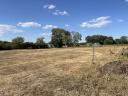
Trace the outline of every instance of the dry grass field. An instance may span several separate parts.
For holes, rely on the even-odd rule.
[[[109,49],[110,51],[110,49],[116,53],[118,53],[122,47],[119,47],[119,46],[115,48],[111,46],[107,46],[109,47],[98,47],[96,48],[95,57],[95,64],[92,64],[91,59],[92,61],[92,48],[88,47],[76,48],[72,48],[52,49],[30,50],[21,50],[1,51],[0,54],[0,96],[128,96],[128,78],[126,75],[112,74],[108,74],[104,75],[98,73],[97,69],[102,66],[109,62],[114,61],[116,61],[118,58],[117,54],[110,54]]]

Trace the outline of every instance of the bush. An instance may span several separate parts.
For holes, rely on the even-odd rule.
[[[0,41],[0,50],[8,50],[12,49],[11,43],[9,42],[4,41]]]
[[[23,48],[26,49],[36,49],[36,45],[32,42],[26,42],[23,44]]]

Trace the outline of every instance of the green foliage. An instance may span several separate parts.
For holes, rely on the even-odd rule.
[[[81,40],[82,36],[79,32],[71,32],[64,29],[59,28],[55,28],[53,29],[52,30],[52,35],[50,43],[46,44],[43,37],[37,38],[36,42],[35,43],[31,42],[24,42],[24,38],[22,37],[17,37],[13,39],[12,38],[12,42],[2,41],[0,41],[0,50],[18,49],[34,49],[47,48],[51,47],[49,48],[54,48],[54,47],[58,48],[65,47],[69,47],[83,45],[88,44],[92,45],[92,43],[96,43],[101,45],[105,45],[120,44],[128,44],[128,38],[127,36],[123,36],[118,39],[115,39],[114,41],[113,37],[101,35],[96,35],[88,36],[85,38],[86,42],[84,42],[84,44],[80,44],[79,41]]]
[[[0,41],[0,50],[4,50],[17,49],[37,49],[44,48],[48,48],[48,45],[44,42],[44,38],[43,37],[37,38],[36,43],[30,42],[24,42],[24,38],[22,37],[17,37],[13,39],[12,38],[12,42],[2,41]]]
[[[74,46],[78,46],[79,41],[81,40],[82,36],[79,32],[72,32],[72,42]]]
[[[121,44],[128,44],[128,37],[126,36],[122,36],[120,39]]]
[[[64,36],[64,45],[69,46],[73,45],[72,44],[72,42],[71,33],[69,31],[65,31]]]
[[[26,49],[36,49],[37,48],[35,44],[32,42],[26,42],[23,44],[23,48]]]
[[[52,44],[56,47],[61,48],[63,46],[73,46],[74,44],[74,46],[78,45],[78,44],[81,39],[82,35],[78,32],[70,32],[63,29],[57,28],[56,28],[52,30],[52,35],[51,44]]]
[[[47,48],[46,43],[44,41],[44,37],[41,37],[37,38],[35,45],[36,43],[36,48],[39,48],[37,49],[42,48]]]
[[[22,37],[17,37],[13,39],[12,40],[12,47],[15,49],[22,49],[23,48],[24,38]]]
[[[104,41],[104,45],[110,45],[114,44],[114,40],[112,39],[105,39]]]
[[[117,44],[121,44],[121,40],[119,39],[115,39],[115,43]]]
[[[12,49],[11,43],[6,41],[0,41],[0,50],[8,50]]]
[[[115,39],[115,43],[118,44],[128,44],[128,37],[127,36],[123,36],[118,39]]]
[[[52,43],[55,47],[60,48],[63,46],[70,46],[71,44],[71,36],[70,32],[63,29],[57,28],[56,28],[52,30],[52,34],[51,45]]]
[[[25,43],[24,42],[24,38],[22,37],[17,37],[13,39],[12,42],[12,43],[19,44]]]
[[[106,44],[114,44],[114,42],[113,37],[110,37],[102,35],[95,35],[91,36],[87,36],[86,39],[87,43],[100,43],[101,45]]]

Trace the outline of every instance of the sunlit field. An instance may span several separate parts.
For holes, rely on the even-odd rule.
[[[98,68],[99,68],[110,62],[119,60],[118,53],[123,47],[119,46],[113,47],[115,46],[108,46],[104,47],[96,47],[95,50],[95,60],[93,65],[92,62],[92,47],[70,48],[53,49],[25,50],[18,50],[4,51],[0,51],[0,96],[127,96],[128,92],[128,78],[126,75],[112,74],[100,74],[98,70]],[[114,54],[110,53],[112,51]]]

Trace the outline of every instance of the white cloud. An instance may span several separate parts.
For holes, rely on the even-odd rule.
[[[0,35],[2,35],[9,32],[18,33],[18,32],[22,32],[24,31],[17,28],[17,27],[12,25],[0,24]]]
[[[48,36],[49,36],[53,33],[49,32],[44,32],[39,35],[41,36],[45,36],[43,37]]]
[[[66,11],[55,10],[55,12],[53,12],[53,15],[58,15],[65,16],[63,15],[68,15],[70,14]]]
[[[105,17],[101,17],[94,19],[91,20],[86,22],[83,22],[80,26],[84,28],[101,28],[105,26],[106,26],[112,22],[113,21],[111,21],[109,16],[103,16]]]
[[[52,12],[53,15],[60,15],[61,16],[68,15],[70,14],[66,11],[54,10]],[[43,8],[51,10],[56,8],[56,6],[52,4],[46,4],[48,5],[44,5]]]
[[[49,9],[49,10],[57,8],[56,7],[56,6],[52,4],[47,4],[49,5],[45,5],[42,7]]]
[[[46,25],[41,28],[46,29],[58,28],[58,26],[52,25]]]
[[[120,23],[125,21],[122,19],[118,19],[117,22],[121,22]]]
[[[69,27],[70,25],[69,24],[65,24],[65,27]]]
[[[20,22],[16,25],[18,26],[27,28],[25,27],[32,27],[36,28],[37,27],[41,27],[41,24],[40,24],[36,22]]]

